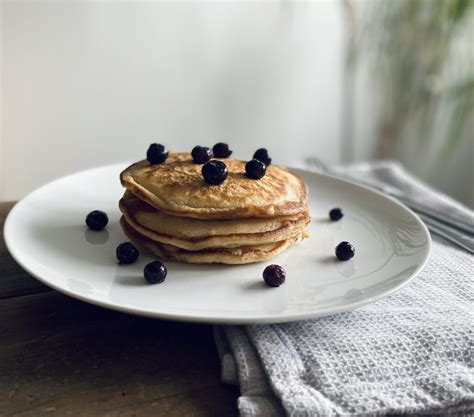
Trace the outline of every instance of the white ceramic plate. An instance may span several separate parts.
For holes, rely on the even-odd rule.
[[[310,226],[311,237],[291,248],[269,262],[238,266],[181,264],[168,261],[168,275],[164,284],[150,285],[143,280],[143,267],[154,258],[143,252],[135,265],[119,266],[115,259],[115,247],[126,239],[118,223],[120,215],[117,203],[123,192],[118,177],[125,164],[120,164],[85,171],[59,179],[33,192],[15,206],[8,217],[5,227],[5,239],[10,253],[23,268],[48,286],[81,300],[120,311],[166,319],[221,323],[256,323],[292,321],[350,310],[375,301],[397,290],[415,276],[425,264],[430,251],[430,236],[425,226],[417,216],[396,201],[364,187],[332,177],[297,170],[308,185],[312,222]],[[287,282],[278,288],[266,287],[262,279],[262,270],[270,263],[282,264],[287,272]],[[83,221],[87,213],[95,209],[107,211],[110,220],[106,230],[99,232],[88,231]],[[351,261],[338,261],[334,255],[334,247],[342,240],[349,240],[356,247],[356,255]],[[335,206],[342,207],[346,215],[338,222],[328,221],[328,211]]]

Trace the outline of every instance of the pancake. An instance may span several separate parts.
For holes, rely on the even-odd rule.
[[[220,247],[236,247],[263,244],[281,241],[301,233],[309,222],[309,214],[305,212],[298,215],[273,218],[258,218],[223,220],[203,220],[173,216],[157,210],[127,191],[118,204],[129,225],[138,232],[152,240],[171,245],[191,251]]]
[[[263,245],[245,246],[237,248],[217,248],[198,251],[189,251],[169,245],[156,242],[140,234],[129,225],[122,215],[120,223],[124,232],[132,241],[146,249],[163,260],[176,261],[190,263],[206,264],[211,263],[234,264],[244,264],[263,261],[267,260],[277,255],[292,245],[299,237],[291,238],[281,241]]]
[[[300,177],[282,168],[270,164],[264,177],[258,180],[249,179],[245,175],[245,162],[233,159],[223,159],[229,170],[228,178],[220,186],[205,184],[201,173],[202,165],[193,163],[190,153],[172,153],[163,164],[150,165],[146,160],[135,163],[123,171],[120,176],[122,185],[142,200],[165,213],[173,215],[201,219],[228,219],[237,218],[291,216],[307,211],[306,198],[306,186]]]

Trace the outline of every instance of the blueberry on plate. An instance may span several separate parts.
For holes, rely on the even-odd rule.
[[[254,153],[253,158],[253,159],[257,159],[261,161],[267,166],[269,166],[271,163],[271,159],[268,154],[268,152],[266,148],[260,148]]]
[[[210,160],[212,158],[213,154],[212,150],[210,148],[206,147],[199,146],[195,146],[192,150],[191,154],[193,159],[194,164],[203,164]]]
[[[344,215],[341,209],[339,208],[334,208],[330,210],[329,215],[329,216],[332,221],[337,221],[341,219]]]
[[[213,185],[218,185],[224,182],[228,175],[228,169],[225,163],[221,161],[217,160],[212,160],[203,165],[202,170],[202,174],[206,183]]]
[[[89,228],[90,229],[94,231],[99,231],[103,229],[108,223],[108,217],[106,213],[102,211],[98,210],[93,210],[95,211],[90,212],[86,217],[85,223]]]
[[[342,241],[336,246],[335,251],[336,257],[340,260],[345,261],[350,259],[354,257],[355,253],[355,249],[353,245],[346,241]]]
[[[266,267],[263,272],[263,278],[266,284],[271,287],[277,287],[281,285],[285,282],[286,274],[285,270],[280,265],[273,264]]]
[[[144,277],[147,282],[153,284],[162,283],[165,279],[167,274],[167,270],[165,266],[162,262],[158,261],[154,261],[147,264],[144,269]]]
[[[164,162],[165,162],[169,155],[169,151],[162,145],[160,144],[154,143],[149,146],[147,153],[147,159],[152,165],[156,164],[160,164]]]
[[[220,158],[227,158],[231,155],[233,151],[229,148],[228,144],[220,142],[220,143],[215,144],[213,148],[213,153],[215,157]]]
[[[261,178],[265,175],[267,167],[264,162],[261,161],[257,159],[253,159],[246,163],[245,169],[246,175],[249,178],[257,180]]]
[[[118,245],[116,249],[116,257],[120,264],[132,264],[137,260],[139,256],[139,252],[133,244],[129,242],[125,242]]]

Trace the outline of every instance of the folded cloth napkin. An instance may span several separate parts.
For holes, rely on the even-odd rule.
[[[350,177],[353,181],[359,181],[367,185],[371,185],[394,196],[398,196],[407,200],[424,208],[426,212],[434,211],[439,213],[443,213],[443,217],[451,223],[463,229],[467,229],[474,234],[474,213],[458,202],[450,197],[436,191],[431,187],[417,179],[406,171],[399,163],[388,161],[380,161],[372,163],[359,163],[350,167],[336,167],[331,170],[332,173]]]
[[[472,357],[472,314],[474,258],[466,252],[451,246],[443,240],[435,239],[433,245],[430,260],[417,278],[398,292],[377,302],[354,311],[316,319],[284,324],[237,326],[215,326],[215,337],[222,364],[222,378],[225,383],[239,384],[241,395],[237,401],[241,417],[272,416],[370,416],[393,415],[474,415],[474,377]],[[399,166],[385,163],[373,165],[356,165],[345,170],[345,174],[363,175],[364,179],[389,181],[401,190],[421,190],[433,206],[459,213],[464,220],[473,215],[470,210],[425,186],[421,186]]]

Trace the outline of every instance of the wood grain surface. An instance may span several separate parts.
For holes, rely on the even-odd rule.
[[[132,316],[107,310],[72,299],[44,286],[21,269],[7,252],[3,238],[3,221],[14,203],[0,203],[0,307],[0,416],[88,416],[120,417],[125,416],[193,416],[237,416],[237,389],[221,383],[219,362],[212,336],[212,327],[208,325],[169,322]]]

